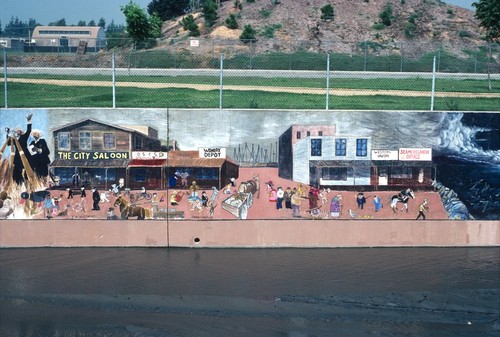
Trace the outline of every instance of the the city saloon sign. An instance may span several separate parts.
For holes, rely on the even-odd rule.
[[[104,151],[86,152],[84,151],[78,152],[57,151],[57,159],[66,160],[104,160],[125,159],[129,159],[129,152],[104,152]]]

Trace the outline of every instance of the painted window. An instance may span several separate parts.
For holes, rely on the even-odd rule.
[[[60,132],[58,135],[58,149],[61,150],[70,151],[71,149],[70,137],[70,133],[68,132]]]
[[[337,138],[335,141],[335,155],[338,156],[346,156],[346,146],[347,140],[344,138]]]
[[[366,157],[367,155],[367,148],[368,140],[363,138],[356,140],[356,156],[361,157]]]
[[[111,150],[116,148],[115,134],[113,133],[103,133],[103,148],[107,150]]]
[[[139,137],[135,137],[134,145],[136,150],[138,150],[142,149],[142,139]]]
[[[413,177],[412,172],[412,168],[410,167],[393,167],[391,170],[391,178],[407,179],[411,179]]]
[[[92,148],[92,136],[91,132],[87,131],[82,131],[80,132],[79,133],[79,149],[82,150],[91,150]]]
[[[345,181],[347,180],[348,176],[348,168],[344,167],[323,167],[321,173],[321,175],[322,179],[326,180]]]
[[[146,180],[146,169],[139,168],[135,170],[134,171],[134,180],[137,182],[145,182]]]
[[[311,139],[311,156],[322,156],[322,139]]]

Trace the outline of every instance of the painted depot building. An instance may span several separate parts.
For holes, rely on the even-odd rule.
[[[376,189],[390,189],[396,187],[411,187],[415,189],[429,189],[434,174],[431,149],[416,149],[380,150],[372,149],[372,140],[370,136],[356,135],[337,135],[335,126],[315,126],[293,125],[279,137],[279,176],[288,179],[313,186],[349,188],[359,186]]]

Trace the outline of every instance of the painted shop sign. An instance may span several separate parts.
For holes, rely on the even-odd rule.
[[[226,158],[226,148],[199,148],[199,158]]]
[[[430,148],[400,148],[399,151],[399,160],[404,161],[432,161],[432,149]]]
[[[167,159],[167,152],[155,151],[133,151],[132,154],[132,159],[152,159],[150,160],[157,159]]]
[[[392,160],[397,161],[399,157],[398,155],[398,151],[392,150],[372,150],[372,160]]]
[[[124,159],[129,159],[129,152],[102,152],[98,151],[94,152],[75,152],[57,151],[57,159],[68,160],[101,160]]]

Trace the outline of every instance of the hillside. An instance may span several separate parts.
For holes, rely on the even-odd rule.
[[[234,7],[234,0],[222,1],[218,13],[218,20],[214,26],[206,29],[203,18],[196,14],[201,33],[200,39],[225,40],[234,40],[234,47],[238,46],[239,39],[243,26],[249,24],[258,31],[258,43],[254,46],[255,52],[278,51],[286,52],[300,49],[318,52],[350,52],[363,41],[371,41],[371,46],[380,45],[376,52],[382,54],[395,53],[404,42],[406,52],[413,53],[412,48],[433,50],[436,44],[441,44],[448,50],[460,55],[463,49],[472,49],[486,43],[480,37],[480,29],[472,11],[435,0],[284,0],[280,1],[260,0],[253,2],[240,1],[242,5],[241,10]],[[177,41],[187,38],[187,33],[177,24],[178,20],[164,23],[164,37],[166,42]],[[389,3],[392,10],[392,24],[388,26],[381,25],[379,15]],[[321,8],[330,3],[334,9],[334,19],[326,21],[321,20]],[[239,29],[231,30],[224,26],[224,22],[230,13],[236,13]],[[427,43],[429,47],[421,47]]]

